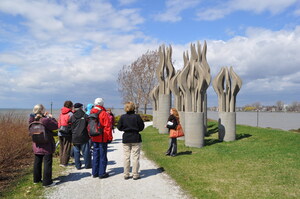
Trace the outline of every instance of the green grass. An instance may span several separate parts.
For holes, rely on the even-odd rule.
[[[152,159],[170,175],[180,186],[194,197],[199,198],[300,198],[300,134],[286,131],[268,129],[237,125],[237,140],[232,142],[219,142],[217,139],[217,122],[208,122],[208,132],[205,138],[205,147],[201,148],[186,147],[183,140],[178,140],[178,156],[174,157],[165,156],[164,154],[168,147],[168,135],[163,134],[159,134],[157,130],[151,126],[147,128],[142,132],[143,140],[143,150],[148,158]]]
[[[41,183],[37,184],[33,184],[33,166],[22,173],[25,174],[18,179],[16,179],[16,184],[11,185],[11,187],[7,190],[6,191],[1,198],[6,199],[30,199],[43,198],[44,193],[47,188],[44,188]],[[53,160],[53,179],[54,179],[61,175],[61,174],[65,169],[66,168],[59,167],[59,157],[54,157]]]

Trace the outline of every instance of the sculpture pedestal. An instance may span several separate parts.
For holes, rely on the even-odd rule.
[[[157,128],[157,111],[153,110],[153,115],[152,113],[153,117],[153,127],[156,128]]]
[[[185,112],[181,111],[177,112],[179,113],[180,123],[183,129],[183,130],[185,134]],[[180,140],[185,140],[185,136],[181,137],[177,138]]]
[[[165,127],[167,123],[169,115],[170,115],[171,101],[171,96],[169,95],[159,94],[159,109],[157,113],[157,117],[158,116],[156,121],[157,123],[157,128],[159,129],[159,133],[162,134],[166,134],[168,133],[168,129]]]
[[[204,146],[204,138],[205,134],[204,129],[204,113],[202,112],[185,112],[185,145],[188,146],[192,147],[196,147],[200,148]]]
[[[236,112],[219,112],[219,120],[218,124],[219,134],[219,140],[222,141],[232,141],[236,140]]]

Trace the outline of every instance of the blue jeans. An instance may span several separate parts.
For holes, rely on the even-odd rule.
[[[106,173],[107,161],[108,163],[107,154],[107,143],[105,143],[93,142],[93,156],[92,171],[92,175],[95,176],[102,176]]]
[[[75,144],[73,148],[74,150],[75,167],[78,169],[79,169],[81,168],[80,153],[81,150],[83,155],[85,167],[86,169],[91,168],[91,158],[90,147],[89,142],[87,142],[83,144]]]

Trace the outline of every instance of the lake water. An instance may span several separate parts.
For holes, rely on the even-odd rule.
[[[257,126],[265,128],[268,127],[281,129],[286,130],[295,129],[299,129],[300,127],[300,113],[270,112],[237,112],[236,118],[237,120],[237,124],[242,124],[252,126]],[[27,116],[33,111],[30,109],[0,109],[0,115],[3,114],[10,112]],[[208,111],[208,118],[215,120],[218,120],[218,112]],[[124,114],[124,110],[122,109],[112,109],[113,112],[115,116],[119,115]],[[56,109],[52,111],[54,118],[58,118],[60,112],[61,111]],[[147,114],[152,114],[152,110],[147,110]]]

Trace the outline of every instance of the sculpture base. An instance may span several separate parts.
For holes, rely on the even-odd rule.
[[[162,134],[166,134],[168,133],[168,129],[165,127],[167,123],[168,118],[170,114],[171,102],[171,95],[159,94],[159,111],[158,109],[157,116],[158,116],[156,121],[157,123],[157,128],[159,129],[159,133]]]
[[[204,146],[204,138],[205,134],[204,129],[204,113],[202,112],[185,112],[185,145],[187,146],[200,148]]]
[[[153,127],[156,128],[157,128],[157,111],[153,110],[153,115],[152,113],[153,117]]]
[[[182,127],[184,132],[185,132],[185,112],[181,111],[177,112],[179,113],[180,123]],[[185,140],[185,136],[181,137],[177,138],[180,140]]]
[[[236,140],[236,112],[219,112],[219,120],[218,124],[219,134],[219,140],[222,141],[232,141]]]

